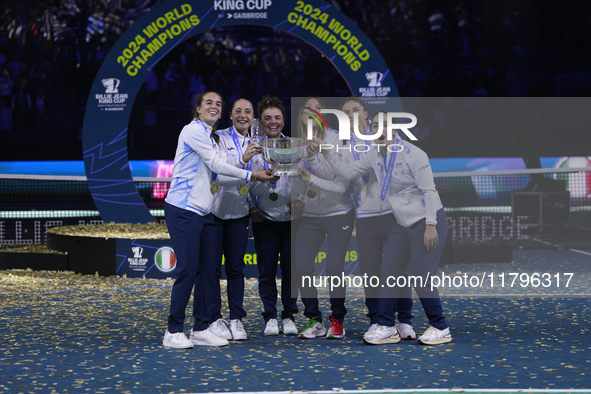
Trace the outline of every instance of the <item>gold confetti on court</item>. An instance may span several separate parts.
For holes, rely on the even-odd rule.
[[[233,342],[226,348],[199,348],[187,350],[164,349],[161,343],[166,324],[172,279],[163,280],[79,275],[69,272],[10,270],[0,272],[0,369],[2,373],[0,392],[154,392],[183,392],[290,390],[332,390],[333,386],[345,389],[425,388],[588,388],[590,362],[587,355],[591,348],[589,332],[590,307],[586,299],[530,298],[443,298],[445,314],[451,325],[453,343],[432,347],[418,345],[416,341],[406,341],[390,346],[367,346],[360,341],[368,325],[362,292],[350,292],[347,302],[348,314],[345,321],[348,336],[343,340],[303,340],[293,337],[264,337],[257,280],[246,279],[245,308],[249,314],[243,321],[250,338],[243,342]],[[413,310],[415,329],[419,335],[429,325],[416,298]],[[328,299],[320,298],[321,309],[327,318],[329,311]],[[186,332],[190,330],[192,302],[187,309]],[[301,313],[296,317],[298,328],[302,329],[306,321]],[[224,280],[222,287],[224,311],[227,307]]]

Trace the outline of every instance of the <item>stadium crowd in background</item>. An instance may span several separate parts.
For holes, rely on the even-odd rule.
[[[401,96],[413,97],[448,96],[589,96],[591,92],[591,74],[584,64],[590,64],[589,53],[580,49],[589,46],[589,21],[584,11],[590,7],[584,2],[573,1],[570,8],[549,0],[533,3],[523,1],[499,2],[488,0],[465,1],[373,0],[330,0],[331,4],[353,20],[372,40],[388,64]],[[51,144],[46,135],[61,135],[60,144],[53,147],[63,159],[80,159],[80,130],[88,92],[102,61],[121,34],[141,16],[162,0],[22,0],[4,3],[0,12],[0,130],[19,132],[6,134],[8,143],[0,151],[5,160],[48,159],[53,157],[19,158],[15,154],[24,146]],[[157,111],[159,121],[177,117],[179,111],[188,112],[186,105],[196,93],[215,86],[230,102],[247,90],[256,101],[266,94],[276,95],[286,102],[292,97],[312,94],[342,96],[350,94],[345,83],[334,67],[313,48],[297,38],[269,28],[231,26],[208,31],[178,46],[161,61],[146,80],[136,103],[147,111]],[[176,129],[176,125],[158,121],[142,112],[139,120],[130,122],[130,135],[135,127],[155,126],[157,135],[164,136],[163,130]],[[161,111],[169,111],[169,116],[163,116]]]

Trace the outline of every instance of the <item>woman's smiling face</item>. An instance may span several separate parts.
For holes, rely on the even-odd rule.
[[[368,116],[367,112],[361,104],[356,101],[352,100],[344,103],[341,110],[349,117],[351,130],[353,130],[355,112],[358,114],[358,123],[360,133],[365,133],[365,126],[367,123],[367,116]]]
[[[252,125],[254,118],[254,111],[252,103],[248,100],[240,99],[234,105],[231,112],[230,117],[232,121],[234,127],[238,133],[243,134]]]
[[[211,92],[204,95],[201,104],[195,108],[199,114],[199,118],[206,123],[212,127],[219,119],[221,115],[222,107],[222,100],[220,96],[215,93]]]
[[[282,113],[280,109],[275,107],[271,107],[264,110],[261,116],[261,125],[265,133],[268,138],[277,138],[280,136],[284,126],[284,121]]]
[[[322,107],[319,101],[315,98],[311,98],[306,101],[306,102],[304,106],[304,109],[301,116],[301,122],[305,125],[307,125],[308,121],[308,119],[313,119],[313,130],[317,130],[319,127],[318,123],[314,120],[314,118],[307,114],[313,113],[311,112],[306,109],[310,108],[318,112],[322,109]]]

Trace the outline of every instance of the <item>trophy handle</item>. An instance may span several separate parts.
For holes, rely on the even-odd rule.
[[[254,119],[252,125],[251,123],[250,132],[250,136],[253,141],[258,145],[260,145],[260,141],[264,140],[265,135],[261,128],[260,123],[258,119]]]

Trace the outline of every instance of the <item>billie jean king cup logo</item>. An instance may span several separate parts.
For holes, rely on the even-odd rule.
[[[105,93],[118,93],[118,87],[120,83],[120,80],[115,78],[108,78],[102,80],[102,83],[106,90]]]
[[[365,74],[369,84],[368,86],[371,87],[381,87],[381,81],[383,77],[383,73],[379,72],[371,72]]]
[[[132,251],[134,255],[134,258],[142,258],[143,248],[138,246],[134,247],[132,247]]]
[[[415,115],[409,113],[399,112],[388,112],[387,114],[381,113],[378,114],[378,130],[376,134],[371,134],[367,135],[359,131],[359,126],[358,113],[354,113],[353,130],[357,138],[366,141],[377,140],[383,133],[384,116],[387,116],[387,140],[393,141],[393,130],[398,129],[404,133],[410,140],[415,141],[419,140],[408,130],[417,125],[417,119]],[[307,139],[311,141],[314,137],[313,130],[313,122],[316,121],[321,128],[323,126],[328,129],[327,123],[321,114],[328,113],[336,115],[339,123],[339,139],[348,141],[351,139],[350,124],[348,116],[343,112],[339,110],[329,109],[321,109],[320,112],[310,108],[306,108],[310,117],[307,122]],[[357,150],[357,145],[353,146],[349,146],[348,150],[355,149],[355,151],[362,152],[369,150],[365,144],[362,144],[361,150]],[[410,120],[410,123],[394,123],[394,118],[405,118]],[[324,144],[319,147],[320,151],[323,149],[334,149],[334,146],[330,144]],[[393,145],[389,145],[388,149],[390,152]],[[385,144],[377,144],[378,147]]]

